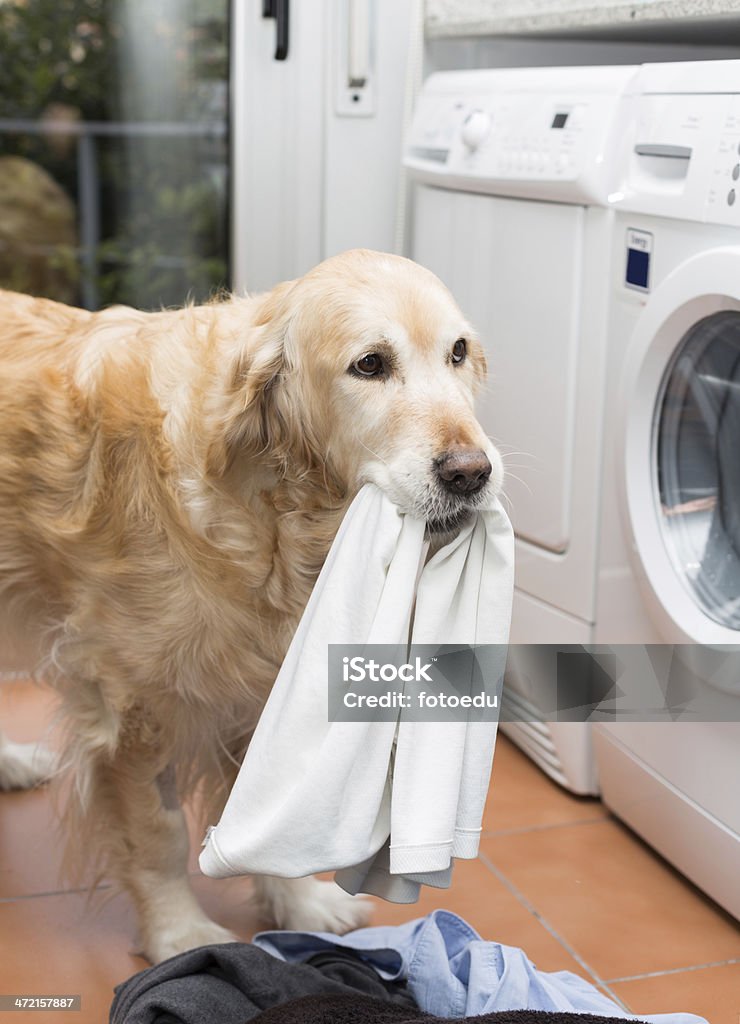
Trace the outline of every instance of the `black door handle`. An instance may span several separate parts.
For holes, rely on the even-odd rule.
[[[276,22],[276,46],[274,59],[280,61],[287,60],[289,45],[289,0],[263,0],[262,13],[263,18],[274,18]]]

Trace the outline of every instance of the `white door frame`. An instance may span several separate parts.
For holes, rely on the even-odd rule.
[[[262,18],[262,0],[232,0],[231,101],[232,288],[238,292],[264,290],[285,279],[301,275],[321,260],[323,249],[324,107],[327,67],[328,5],[323,1],[290,3],[290,36],[288,58],[282,62],[274,59],[276,27],[274,19]]]

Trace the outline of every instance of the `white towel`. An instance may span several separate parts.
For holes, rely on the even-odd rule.
[[[210,829],[199,861],[202,871],[212,877],[253,873],[297,877],[334,869],[338,883],[351,892],[370,892],[398,902],[415,902],[421,883],[447,887],[453,857],[476,857],[496,735],[496,722],[329,722],[328,717],[328,644],[408,644],[411,615],[413,644],[507,644],[513,587],[513,533],[500,503],[495,498],[420,569],[425,553],[425,522],[402,514],[375,485],[365,485],[350,506],[330,550],[254,734],[218,826]]]

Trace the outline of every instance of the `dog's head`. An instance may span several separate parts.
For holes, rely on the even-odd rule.
[[[475,333],[444,286],[431,272],[404,258],[356,249],[325,261],[301,279],[283,284],[262,298],[254,334],[245,349],[233,385],[242,394],[235,443],[293,463],[292,472],[301,472],[301,463],[325,466],[351,490],[369,480],[378,485],[402,511],[426,519],[433,531],[451,530],[500,488],[503,475],[501,457],[474,417],[474,393],[487,372],[484,354]]]

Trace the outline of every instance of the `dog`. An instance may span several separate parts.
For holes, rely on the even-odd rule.
[[[502,459],[474,416],[474,394],[487,373],[483,347],[448,291],[431,272],[404,258],[356,249],[325,261],[304,276],[256,296],[231,296],[177,310],[145,312],[118,306],[94,313],[19,294],[0,292],[0,599],[4,636],[26,643],[60,697],[65,736],[61,773],[73,782],[64,812],[72,862],[84,854],[130,895],[136,907],[143,950],[153,963],[198,945],[234,939],[202,911],[187,882],[188,838],[180,803],[197,791],[216,820],[340,521],[360,485],[373,481],[403,512],[426,519],[431,537],[450,535],[502,484]],[[280,927],[340,932],[364,925],[369,903],[315,879],[255,878],[255,893],[267,916]]]

